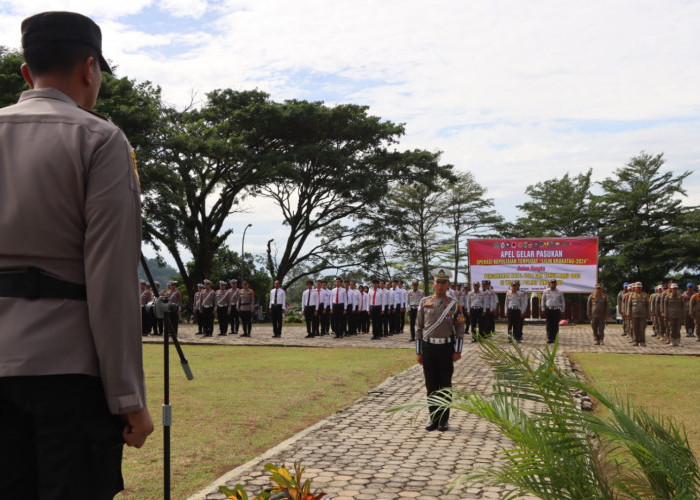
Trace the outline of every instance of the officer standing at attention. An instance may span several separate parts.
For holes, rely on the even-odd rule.
[[[484,312],[484,297],[480,289],[480,283],[476,280],[473,284],[473,290],[467,294],[467,305],[471,326],[472,342],[476,342],[479,337],[484,335],[485,331]]]
[[[689,302],[689,313],[694,320],[695,327],[696,333],[696,341],[700,342],[700,291],[700,285],[698,285],[698,292],[692,295]]]
[[[383,292],[380,287],[380,281],[376,279],[372,281],[372,289],[369,291],[368,296],[369,305],[372,324],[372,340],[380,340],[383,336],[383,317],[385,313],[385,297]]]
[[[623,331],[622,336],[627,336],[627,325],[625,319],[625,308],[623,302],[626,293],[628,293],[628,283],[624,281],[622,290],[619,291],[617,297],[617,313],[621,316],[622,320]]]
[[[140,296],[141,314],[141,324],[142,336],[148,336],[150,329],[150,309],[149,305],[153,299],[153,295],[148,284],[142,280],[141,283],[141,292]]]
[[[680,336],[681,324],[683,320],[684,309],[683,304],[683,298],[678,292],[678,285],[674,283],[670,285],[670,292],[664,296],[662,304],[662,315],[667,319],[669,326],[669,339],[668,343],[672,346],[680,346]]]
[[[247,280],[243,280],[243,289],[240,290],[237,306],[241,322],[242,332],[241,337],[250,337],[252,328],[252,315],[254,308],[254,291],[249,288],[249,283]]]
[[[286,292],[281,288],[281,284],[279,280],[274,281],[274,288],[270,291],[269,306],[269,310],[272,323],[273,333],[272,338],[279,338],[281,337],[284,312],[286,309]]]
[[[168,289],[165,293],[166,296],[170,305],[170,308],[165,315],[169,320],[170,326],[174,335],[177,336],[178,332],[179,322],[182,306],[182,293],[177,289],[178,282],[173,280],[168,282]],[[169,329],[167,320],[165,323],[165,328]],[[173,305],[177,306],[174,309]],[[170,331],[165,332],[170,334]]]
[[[626,301],[626,309],[625,314],[630,319],[632,330],[631,330],[634,341],[633,346],[645,346],[645,331],[650,314],[650,307],[647,293],[642,292],[642,282],[635,282],[633,289],[634,291],[630,293]]]
[[[513,337],[518,343],[522,342],[523,334],[523,327],[524,319],[526,315],[528,306],[528,300],[527,293],[520,291],[520,282],[516,280],[511,283],[511,289],[506,293],[505,302],[505,306],[507,311],[509,324],[512,326]]]
[[[153,292],[154,300],[152,301],[151,314],[151,322],[153,331],[152,332],[154,336],[162,336],[164,331],[164,318],[157,318],[155,311],[155,302],[157,298],[163,295],[163,292],[161,292],[161,283],[158,281],[154,281],[156,288]]]
[[[464,327],[466,320],[461,307],[457,301],[448,297],[446,293],[449,288],[451,272],[441,268],[433,270],[435,295],[429,297],[425,297],[420,301],[416,322],[416,346],[417,362],[423,366],[427,393],[429,397],[437,391],[452,386],[453,363],[460,359],[463,345]],[[448,430],[449,409],[439,412],[435,406],[429,406],[430,414],[430,421],[426,427],[428,431],[438,430],[442,432]]]
[[[306,283],[307,289],[302,294],[302,308],[305,319],[307,331],[307,334],[305,338],[314,338],[318,331],[319,293],[313,289],[313,281],[309,279]]]
[[[558,333],[561,316],[565,309],[565,303],[564,294],[557,289],[557,279],[550,280],[549,288],[543,292],[541,310],[545,314],[546,318],[547,344],[553,344]]]
[[[204,336],[209,337],[213,336],[214,318],[214,312],[216,292],[211,286],[211,282],[208,278],[203,281],[205,287],[200,296],[200,308],[203,326]]]
[[[229,310],[229,316],[231,331],[231,335],[237,335],[239,331],[239,317],[237,308],[238,298],[240,291],[237,285],[237,280],[233,279],[229,281],[230,285],[229,294],[230,295],[229,302],[230,305]]]
[[[111,499],[124,488],[121,467],[123,444],[140,448],[154,428],[146,405],[137,270],[141,246],[140,189],[131,147],[123,133],[106,119],[91,112],[100,89],[103,71],[111,72],[101,52],[101,30],[91,19],[73,12],[45,12],[25,19],[21,26],[24,60],[20,71],[32,90],[23,92],[17,104],[0,109],[0,316],[0,499]]]
[[[204,324],[201,311],[201,298],[204,287],[203,283],[197,283],[197,292],[194,293],[192,306],[194,319],[198,326],[198,330],[196,335],[203,335],[203,328]]]
[[[345,320],[347,295],[346,290],[342,285],[342,281],[340,278],[336,278],[335,283],[335,287],[331,292],[331,308],[330,312],[332,316],[333,328],[335,334],[335,338],[341,338],[344,336],[345,328]]]
[[[682,295],[684,307],[684,322],[686,334],[686,337],[694,337],[695,324],[694,319],[689,313],[689,309],[690,301],[695,293],[694,291],[694,287],[692,283],[687,283],[686,290]]]
[[[219,283],[219,288],[215,293],[215,302],[216,306],[215,311],[216,317],[218,318],[220,331],[219,336],[226,336],[228,329],[230,309],[230,295],[227,289],[227,282],[220,280]]]
[[[419,303],[425,296],[425,292],[419,288],[419,284],[418,281],[413,281],[412,288],[408,293],[407,304],[409,308],[410,322],[410,329],[411,341],[415,341],[415,327]]]
[[[590,319],[594,338],[596,345],[604,345],[604,334],[606,323],[610,308],[607,294],[603,293],[602,284],[596,284],[594,293],[589,296],[587,302],[587,315]]]

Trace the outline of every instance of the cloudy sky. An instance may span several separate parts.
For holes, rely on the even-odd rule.
[[[611,0],[452,0],[448,1],[384,0],[125,0],[99,3],[92,0],[0,0],[0,44],[17,49],[20,44],[19,24],[24,17],[43,10],[73,10],[93,17],[103,27],[103,52],[118,68],[118,75],[161,85],[166,101],[179,107],[215,88],[262,89],[278,100],[294,98],[369,105],[372,113],[407,126],[401,147],[444,151],[443,160],[461,170],[471,170],[507,219],[515,218],[527,184],[593,169],[595,180],[602,180],[642,150],[655,154],[664,152],[669,170],[694,172],[686,182],[688,204],[700,204],[700,0],[631,1]],[[258,201],[247,214],[231,217],[235,233],[229,243],[238,249],[242,227],[252,221],[246,237],[246,251],[262,251],[270,234],[284,238],[276,209]]]

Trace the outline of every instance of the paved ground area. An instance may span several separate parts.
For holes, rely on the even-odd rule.
[[[508,446],[508,441],[482,420],[463,414],[453,414],[448,432],[426,432],[423,427],[427,418],[427,411],[390,416],[385,410],[406,402],[423,400],[425,393],[422,372],[417,364],[371,390],[365,397],[251,461],[233,470],[190,498],[190,500],[217,500],[225,497],[217,492],[220,485],[242,484],[254,494],[269,483],[262,466],[268,462],[291,465],[295,460],[301,460],[315,487],[320,488],[337,500],[367,500],[391,498],[450,499],[502,498],[504,491],[498,488],[482,487],[446,494],[447,487],[461,472],[473,466],[488,464],[496,459],[498,450]],[[413,349],[407,333],[372,342],[367,335],[338,339],[326,337],[305,340],[305,328],[286,326],[281,339],[272,339],[270,326],[254,326],[252,337],[243,339],[236,336],[201,338],[190,324],[181,327],[180,336],[183,343],[211,343],[215,344],[313,346],[328,348],[366,347]],[[681,347],[668,346],[651,337],[647,337],[647,347],[632,347],[616,325],[609,326],[604,346],[595,346],[588,325],[562,327],[560,331],[561,352],[619,352],[680,355],[700,355],[700,341],[683,337]],[[487,394],[491,385],[491,371],[479,358],[476,344],[467,343],[462,360],[455,365],[454,386]],[[525,329],[525,348],[545,345],[546,337],[543,325],[528,325]],[[148,337],[145,342],[161,342],[159,337]],[[504,333],[497,333],[496,338],[505,339]],[[497,325],[497,331],[504,331],[504,325]]]

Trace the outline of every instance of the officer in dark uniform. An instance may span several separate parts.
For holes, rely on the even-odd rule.
[[[446,295],[451,277],[450,271],[441,268],[433,270],[435,295],[420,300],[416,323],[416,348],[417,360],[423,367],[428,397],[441,389],[451,387],[454,368],[453,363],[459,360],[461,356],[466,319],[460,304]],[[429,431],[438,430],[442,432],[448,430],[449,410],[440,411],[434,406],[430,406],[430,421],[425,429]]]

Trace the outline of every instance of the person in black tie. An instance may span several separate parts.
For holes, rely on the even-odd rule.
[[[286,292],[281,288],[281,284],[279,280],[274,281],[274,288],[271,290],[270,295],[269,311],[272,322],[273,332],[273,338],[281,338],[283,317],[286,307]]]
[[[306,338],[312,338],[317,334],[319,325],[318,326],[319,319],[318,315],[319,305],[318,298],[319,300],[319,293],[313,289],[313,281],[311,280],[306,281],[307,288],[302,295],[302,306],[307,328],[307,334]]]

